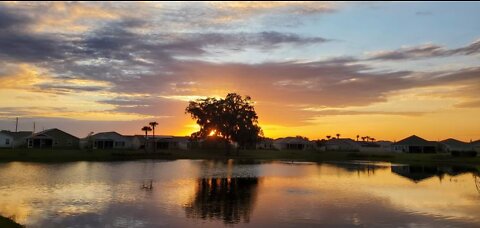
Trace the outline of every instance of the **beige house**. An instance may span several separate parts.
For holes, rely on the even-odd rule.
[[[273,142],[273,146],[275,149],[282,150],[305,150],[314,149],[314,143],[305,138],[297,136],[298,137],[293,137],[279,138],[274,140]]]
[[[323,143],[323,147],[322,150],[329,151],[348,151],[353,152],[360,151],[361,146],[355,141],[351,139],[347,138],[343,138],[337,139],[338,138],[334,138],[328,140]]]
[[[437,153],[441,151],[439,143],[438,143],[434,141],[429,141],[415,135],[411,135],[413,136],[408,137],[397,142],[392,144],[392,149],[394,152],[407,153]]]
[[[69,148],[73,149],[79,147],[79,138],[76,137],[70,134],[60,130],[56,128],[54,128],[35,133],[26,138],[28,148]]]

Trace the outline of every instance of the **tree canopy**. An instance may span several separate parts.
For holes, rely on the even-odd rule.
[[[230,142],[236,142],[241,148],[250,143],[255,143],[259,138],[262,133],[261,129],[258,125],[258,117],[255,111],[251,97],[247,96],[245,98],[235,93],[229,93],[224,100],[211,97],[204,99],[199,99],[195,101],[190,101],[188,106],[185,111],[191,115],[192,119],[195,119],[197,124],[200,126],[200,130],[192,134],[192,138],[205,138],[214,135],[222,138]]]

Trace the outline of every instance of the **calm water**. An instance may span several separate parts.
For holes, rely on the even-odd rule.
[[[18,222],[29,227],[185,227],[202,226],[207,227],[230,226],[275,227],[312,226],[377,226],[430,227],[449,226],[480,227],[480,179],[475,169],[460,167],[436,167],[395,165],[388,163],[284,163],[240,164],[230,160],[225,162],[193,160],[172,161],[90,162],[81,162],[58,164],[46,164],[15,162],[0,164],[0,215],[13,218]],[[152,178],[154,189],[148,190],[140,187]]]

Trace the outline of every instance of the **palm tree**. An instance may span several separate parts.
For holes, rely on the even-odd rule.
[[[337,138],[338,140],[340,136],[340,134],[339,133],[336,134]]]
[[[328,135],[325,137],[329,140],[331,137],[332,136]]]
[[[361,137],[363,142],[364,140],[365,142],[366,137]]]
[[[145,131],[145,138],[147,138],[149,130],[150,131],[152,131],[152,128],[148,126],[145,126],[140,130]]]
[[[373,143],[375,140],[375,138],[370,138]]]
[[[148,126],[145,126],[140,130],[145,131],[145,142],[144,147],[146,153],[147,150],[147,142],[148,132],[153,130],[152,129],[152,128]]]
[[[155,132],[155,128],[158,124],[158,123],[154,121],[155,122],[151,122],[148,124],[152,127],[153,139],[155,144],[154,145],[154,152],[156,152],[156,147]]]
[[[356,137],[357,141],[359,141],[359,137],[361,136],[357,135]]]

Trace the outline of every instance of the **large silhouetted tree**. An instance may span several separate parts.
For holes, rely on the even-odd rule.
[[[235,93],[230,93],[223,99],[211,98],[199,99],[195,101],[190,101],[186,110],[200,127],[199,131],[192,134],[192,138],[205,138],[212,134],[225,140],[225,142],[237,142],[240,148],[244,148],[248,145],[257,142],[261,133],[261,129],[258,125],[258,117],[255,111],[251,97],[247,96],[245,98]]]

